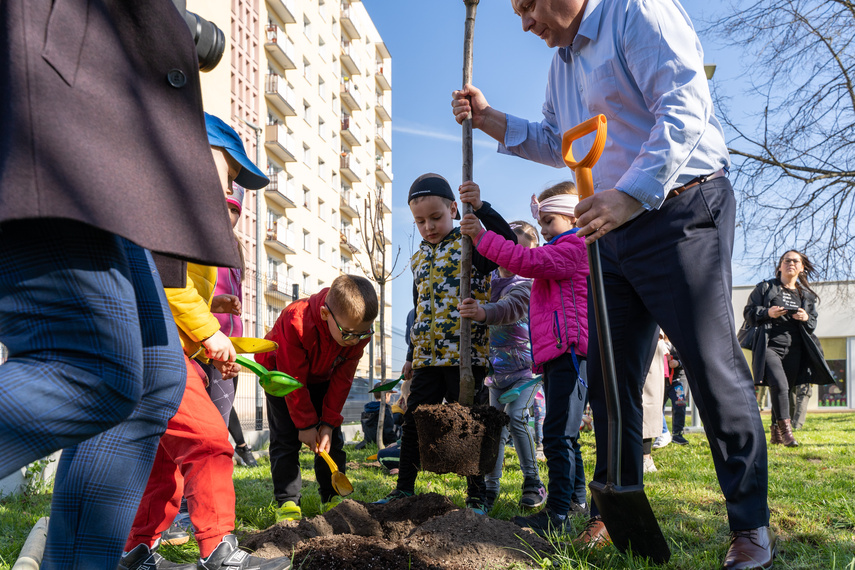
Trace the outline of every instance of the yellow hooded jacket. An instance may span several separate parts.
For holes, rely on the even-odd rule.
[[[202,341],[210,337],[220,330],[220,324],[210,311],[211,303],[217,278],[217,271],[216,267],[187,263],[187,281],[184,288],[165,288],[166,296],[171,311],[179,330],[179,334],[185,354],[192,358],[202,347]]]

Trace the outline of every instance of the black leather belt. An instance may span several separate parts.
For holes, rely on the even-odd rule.
[[[711,174],[694,178],[682,186],[672,189],[669,193],[666,199],[672,198],[677,196],[683,192],[703,183],[726,175],[727,171],[723,168]]]

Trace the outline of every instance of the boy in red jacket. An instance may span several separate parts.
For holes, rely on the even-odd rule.
[[[301,479],[299,456],[301,445],[306,444],[313,453],[322,450],[328,452],[341,471],[345,471],[346,457],[341,429],[343,418],[341,412],[350,390],[357,365],[373,332],[372,325],[378,314],[378,300],[373,284],[365,278],[352,275],[342,275],[334,280],[331,286],[308,298],[296,301],[284,309],[266,338],[278,342],[279,348],[275,351],[256,355],[256,360],[270,370],[283,371],[305,385],[282,398],[266,394],[270,436],[269,450],[274,493],[278,504],[276,521],[301,519]],[[331,485],[331,471],[323,460],[316,456],[314,466],[325,511],[337,504],[338,495]]]

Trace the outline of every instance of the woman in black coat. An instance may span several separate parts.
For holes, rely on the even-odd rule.
[[[794,447],[799,445],[792,434],[790,392],[796,385],[808,383],[823,384],[834,383],[833,376],[825,361],[819,342],[813,332],[816,327],[818,296],[809,286],[808,277],[814,274],[814,267],[805,255],[791,249],[782,255],[777,266],[776,277],[757,284],[744,309],[744,317],[748,326],[757,327],[752,347],[752,367],[756,384],[770,386],[772,410],[771,443]]]

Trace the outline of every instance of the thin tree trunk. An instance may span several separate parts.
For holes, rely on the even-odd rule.
[[[470,406],[474,405],[474,392],[475,382],[472,370],[472,360],[471,319],[460,317],[460,387],[459,402],[463,405]],[[474,26],[478,0],[464,0],[466,7],[466,15],[464,41],[463,82],[464,86],[472,81]],[[473,245],[471,239],[464,235],[462,239],[462,247],[460,277],[460,294],[462,299],[470,298],[471,294],[471,282]],[[472,123],[471,116],[462,122],[463,160],[462,177],[463,183],[473,180],[472,166],[473,162]],[[473,212],[470,204],[462,204],[463,215]]]

